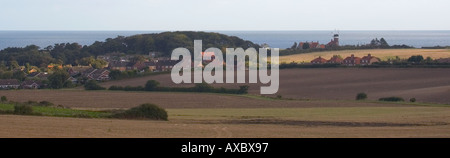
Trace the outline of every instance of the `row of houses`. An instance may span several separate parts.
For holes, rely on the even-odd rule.
[[[361,58],[359,57],[355,57],[353,53],[350,57],[346,57],[344,60],[342,57],[334,55],[330,60],[325,59],[320,56],[317,58],[311,61],[311,64],[341,64],[349,66],[364,65],[370,65],[377,62],[380,62],[380,59],[370,54]]]
[[[132,70],[142,71],[146,69],[148,69],[148,71],[155,72],[159,72],[170,71],[173,67],[173,66],[179,62],[180,61],[166,60],[161,60],[157,61],[153,61],[135,62],[121,62],[123,61],[110,62],[108,66],[108,69],[113,70],[117,70],[121,71]]]
[[[106,69],[96,69],[89,66],[76,66],[69,68],[68,72],[70,76],[68,80],[72,81],[72,83],[78,83],[78,78],[85,78],[88,80],[102,81],[106,81],[110,79],[110,76],[109,78],[110,71]]]
[[[0,89],[38,89],[42,87],[42,83],[38,81],[28,80],[21,82],[19,80],[15,79],[0,79]]]

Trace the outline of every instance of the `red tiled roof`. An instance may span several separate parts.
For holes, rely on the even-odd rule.
[[[311,63],[325,63],[329,60],[327,60],[321,57],[319,57],[311,61]]]
[[[342,63],[343,61],[343,59],[338,56],[334,56],[327,62],[336,63]]]

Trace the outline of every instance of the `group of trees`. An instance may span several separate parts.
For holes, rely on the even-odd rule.
[[[61,43],[46,47],[42,49],[35,45],[30,45],[23,48],[7,48],[0,51],[0,69],[11,70],[21,66],[28,65],[36,66],[40,68],[44,68],[51,63],[60,64],[85,65],[91,65],[94,67],[102,67],[106,63],[95,59],[97,56],[111,53],[140,54],[146,55],[150,52],[159,52],[156,56],[169,57],[174,49],[181,47],[187,48],[193,52],[193,41],[198,39],[203,41],[203,48],[215,47],[225,51],[225,48],[234,48],[241,47],[245,49],[250,47],[259,48],[260,46],[249,41],[244,40],[234,36],[229,36],[217,33],[184,31],[182,32],[167,32],[151,34],[145,34],[130,36],[129,37],[119,36],[115,38],[109,38],[102,42],[98,41],[88,46],[87,45],[83,46],[77,43]]]
[[[121,86],[112,86],[107,90],[124,91],[152,91],[173,92],[189,92],[210,93],[216,93],[237,94],[247,94],[248,92],[249,86],[245,85],[244,86],[240,86],[239,89],[229,89],[221,87],[222,88],[216,88],[206,83],[199,83],[194,85],[196,86],[192,87],[161,87],[159,82],[158,82],[154,80],[150,80],[146,83],[145,87],[141,86],[134,87],[130,86],[123,87]],[[97,90],[95,89],[89,89],[85,88],[88,90]]]

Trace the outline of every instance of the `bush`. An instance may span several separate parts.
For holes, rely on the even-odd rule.
[[[106,88],[99,86],[96,81],[92,80],[91,80],[87,82],[84,87],[85,87],[86,90],[106,90]]]
[[[356,100],[363,100],[367,99],[367,94],[365,93],[358,93],[356,97]]]
[[[14,114],[25,115],[29,115],[33,114],[33,110],[31,105],[28,105],[18,104],[14,106]]]
[[[399,97],[387,97],[385,98],[380,98],[379,101],[384,101],[397,102],[401,102],[405,101],[403,98]]]
[[[165,109],[164,109],[153,104],[142,104],[142,105],[130,109],[120,113],[118,113],[112,116],[112,117],[117,118],[136,119],[143,119],[162,120],[168,120],[168,115]]]
[[[6,102],[7,100],[6,96],[2,96],[1,98],[1,102]]]
[[[39,102],[38,106],[53,106],[54,104],[48,101],[43,101]]]
[[[238,94],[248,94],[248,92],[249,86],[247,85],[243,85],[245,86],[239,86],[240,88],[237,93]]]
[[[145,91],[155,91],[159,85],[160,83],[154,80],[151,80],[147,81],[147,82],[145,86]]]
[[[30,101],[24,102],[24,105],[36,106],[40,104],[36,101],[34,101],[28,100]]]
[[[411,97],[410,102],[416,102],[416,98],[412,98]]]

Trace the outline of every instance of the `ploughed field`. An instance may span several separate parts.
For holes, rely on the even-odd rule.
[[[406,100],[414,97],[419,102],[426,102],[450,104],[450,73],[450,69],[440,68],[320,68],[310,69],[284,69],[280,70],[280,85],[278,93],[271,97],[279,95],[284,98],[303,99],[350,100],[355,99],[357,93],[364,92],[368,95],[368,100],[377,100],[378,98],[395,96],[402,97]],[[120,86],[144,86],[148,80],[157,80],[163,86],[170,86],[172,87],[181,86],[188,87],[194,84],[187,84],[177,85],[173,83],[169,74],[161,74],[163,75],[150,76],[139,78],[102,83],[101,86],[108,87],[113,85]],[[257,95],[260,94],[260,84],[248,84],[250,87],[249,93]],[[215,87],[236,88],[240,85],[245,84],[214,84]]]

